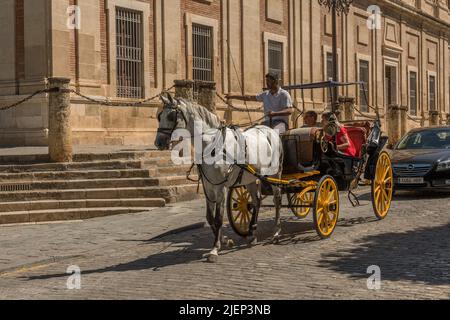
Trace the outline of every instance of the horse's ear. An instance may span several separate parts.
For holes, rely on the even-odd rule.
[[[160,95],[160,98],[164,105],[169,105],[171,104],[171,100],[168,99],[164,94],[164,93]]]
[[[175,105],[175,101],[171,94],[168,92],[166,93],[169,100],[172,105]]]

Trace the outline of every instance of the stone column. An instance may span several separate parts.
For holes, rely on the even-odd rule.
[[[343,110],[343,115],[342,113],[343,120],[347,121],[351,121],[355,119],[355,114],[354,110],[355,106],[355,98],[351,97],[340,97],[339,99],[339,103],[342,107],[339,109]]]
[[[432,126],[438,126],[439,124],[439,112],[437,111],[429,111],[429,125]]]
[[[188,80],[174,80],[175,88],[175,96],[179,98],[183,98],[190,101],[193,101],[194,95],[194,81]]]
[[[70,122],[70,92],[68,91],[69,87],[70,79],[66,78],[49,78],[49,88],[56,88],[58,89],[50,93],[49,98],[49,134],[48,138],[49,150],[49,157],[52,162],[71,162],[73,159],[72,140]]]
[[[211,112],[217,115],[216,110],[216,83],[214,82],[199,82],[198,81],[197,86],[199,90],[198,97],[198,104],[205,107],[206,108]]]
[[[401,136],[401,132],[400,117],[401,108],[397,105],[390,105],[388,109],[388,116],[387,120],[388,124],[388,130],[389,142],[393,145],[398,142]]]

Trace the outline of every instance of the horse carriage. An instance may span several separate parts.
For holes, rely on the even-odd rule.
[[[284,152],[283,173],[281,179],[260,177],[263,200],[272,195],[270,185],[275,184],[281,188],[287,199],[287,205],[281,206],[290,209],[295,216],[301,219],[306,218],[311,212],[317,234],[322,238],[330,238],[338,222],[340,207],[339,191],[349,191],[349,201],[356,205],[359,201],[353,192],[360,184],[371,184],[371,198],[374,214],[380,221],[388,215],[393,195],[393,172],[390,157],[384,149],[388,141],[381,133],[381,122],[377,111],[375,110],[377,117],[366,121],[342,121],[357,151],[357,157],[349,157],[336,151],[335,142],[325,140],[325,132],[329,136],[335,137],[340,127],[332,122],[324,128],[309,128],[291,129],[281,136]],[[249,236],[257,221],[257,210],[251,195],[246,186],[237,186],[229,189],[226,203],[226,208],[229,222],[232,228],[238,235],[245,237]],[[341,83],[329,81],[325,82],[285,87],[286,90],[331,89],[335,87],[355,85],[363,87],[364,83]],[[263,203],[260,207],[275,207]],[[247,171],[252,171],[251,167],[247,165]]]

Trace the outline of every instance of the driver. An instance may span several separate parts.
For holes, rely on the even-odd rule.
[[[331,122],[336,125],[338,131],[335,137],[336,148],[338,153],[341,153],[347,156],[353,157],[357,156],[355,147],[351,139],[349,138],[347,130],[342,124],[340,124],[333,112],[326,112],[322,114],[322,125],[324,129]],[[325,139],[330,142],[333,141],[333,137],[329,135],[325,132]]]
[[[290,95],[286,90],[282,89],[279,83],[280,81],[278,74],[273,72],[271,72],[266,75],[266,83],[268,90],[265,91],[255,96],[234,96],[228,95],[228,99],[239,99],[249,101],[254,101],[263,102],[266,117],[263,124],[277,130],[281,134],[285,132],[289,129],[289,117],[293,112],[293,103]]]

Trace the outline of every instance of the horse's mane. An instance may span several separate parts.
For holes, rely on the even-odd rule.
[[[183,99],[179,99],[182,103],[178,105],[183,109],[185,116],[194,120],[196,119],[200,119],[204,121],[212,128],[216,128],[220,126],[220,120],[218,116],[214,114],[204,107],[197,103],[193,102]]]

